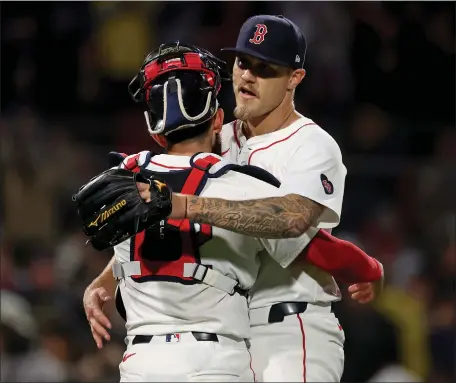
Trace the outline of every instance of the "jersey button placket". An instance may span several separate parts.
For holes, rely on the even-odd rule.
[[[251,152],[251,149],[244,146],[244,147],[241,148],[239,157],[240,163],[240,165],[247,165],[249,153]]]

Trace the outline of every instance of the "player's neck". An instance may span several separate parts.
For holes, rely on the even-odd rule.
[[[258,135],[261,135],[273,132],[287,127],[302,117],[294,108],[294,104],[290,101],[282,103],[272,111],[266,115],[248,120],[245,126],[246,128],[244,132],[247,138]]]
[[[171,155],[188,156],[192,156],[196,153],[201,152],[210,153],[212,149],[210,142],[207,143],[195,140],[196,141],[189,141],[185,142],[177,143],[168,148],[167,154]]]

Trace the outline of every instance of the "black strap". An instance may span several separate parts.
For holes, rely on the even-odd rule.
[[[127,320],[126,315],[126,310],[124,305],[123,302],[119,285],[118,285],[115,292],[115,306],[118,312],[122,319]]]
[[[305,312],[308,306],[308,302],[283,302],[272,305],[269,313],[268,322],[271,323],[275,323],[282,322],[286,316],[298,314]],[[331,312],[333,312],[333,303],[331,303]]]
[[[133,338],[132,345],[139,344],[150,343],[153,337],[153,335],[137,335]]]
[[[212,178],[217,178],[221,176],[229,171],[233,171],[247,175],[253,177],[269,184],[277,188],[279,188],[281,184],[277,178],[267,171],[263,169],[256,166],[250,165],[243,165],[243,166],[236,164],[232,163],[228,163],[216,172],[208,176]]]
[[[281,183],[276,177],[267,171],[263,169],[253,165],[245,165],[243,166],[239,166],[238,168],[234,169],[233,170],[237,172],[245,174],[251,176],[278,188],[280,187]]]
[[[306,311],[308,304],[307,302],[283,302],[272,305],[269,313],[268,322],[271,323],[275,323],[282,322],[285,316],[302,313]]]

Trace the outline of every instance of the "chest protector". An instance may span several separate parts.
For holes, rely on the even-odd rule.
[[[167,219],[132,237],[130,244],[130,262],[113,264],[113,276],[118,280],[128,277],[138,283],[157,281],[167,281],[190,285],[198,283],[204,283],[232,295],[236,293],[247,296],[247,292],[240,287],[238,281],[227,276],[207,265],[201,264],[199,248],[212,238],[212,226],[205,224],[195,224],[187,219],[179,220],[173,220]],[[148,152],[143,165],[139,166],[136,161],[131,161],[124,166],[131,171],[140,171],[147,176],[153,176],[163,179],[176,192],[191,195],[199,195],[204,188],[209,178],[217,178],[229,171],[236,171],[257,178],[279,188],[280,183],[277,179],[265,170],[251,165],[243,166],[235,164],[221,162],[219,158],[209,155],[202,158],[195,159],[200,153],[195,154],[190,160],[190,169],[167,172],[157,172],[146,169],[154,154]],[[121,316],[125,319],[126,315],[119,288],[116,289],[116,306]],[[114,161],[115,157],[119,158],[124,156],[116,153],[110,153],[110,161]]]

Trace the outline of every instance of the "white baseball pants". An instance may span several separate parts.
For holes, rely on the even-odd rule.
[[[344,351],[343,347],[345,339],[344,333],[335,315],[330,311],[330,307],[320,307],[309,304],[307,310],[300,314],[285,316],[283,322],[255,325],[255,318],[261,317],[266,318],[270,308],[261,308],[265,313],[251,311],[252,331],[251,347],[252,365],[257,382],[340,382],[344,366]]]
[[[132,344],[133,336],[128,336],[128,347],[119,366],[120,372],[120,382],[254,382],[254,376],[251,366],[250,354],[245,341],[218,335],[218,342],[210,341],[197,341],[191,332],[178,334],[154,336],[149,343]]]

